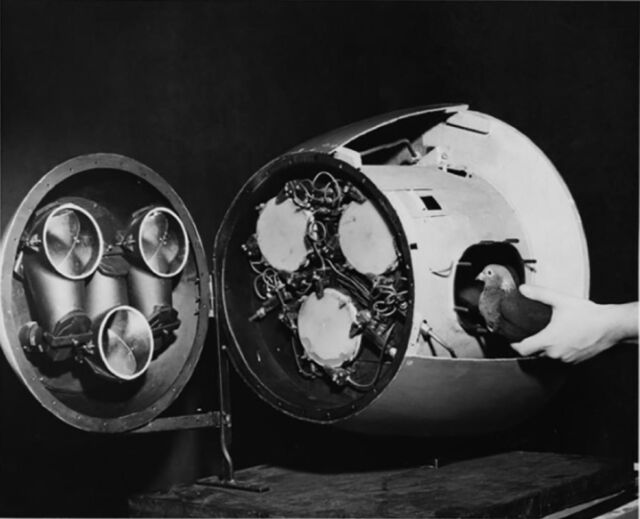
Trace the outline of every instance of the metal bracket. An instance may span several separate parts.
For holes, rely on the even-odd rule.
[[[192,429],[213,427],[218,429],[221,425],[221,413],[218,411],[211,411],[211,412],[189,415],[157,418],[143,426],[129,432],[138,434]]]

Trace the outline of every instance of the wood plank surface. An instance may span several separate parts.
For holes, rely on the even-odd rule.
[[[237,479],[243,481],[257,481],[271,487],[267,493],[256,493],[205,486],[200,484],[176,486],[168,491],[135,496],[129,500],[131,516],[178,517],[412,517],[535,518],[630,487],[634,480],[633,466],[618,461],[566,454],[525,452],[517,451],[452,463],[440,468],[422,467],[395,470],[340,473],[313,473],[272,466],[259,466],[237,472]]]

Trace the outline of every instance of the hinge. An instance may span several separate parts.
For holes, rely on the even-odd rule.
[[[209,289],[209,318],[214,318],[215,316],[214,296],[213,281],[213,274],[210,274],[209,277],[208,281]]]

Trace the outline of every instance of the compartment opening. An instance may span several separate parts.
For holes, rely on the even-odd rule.
[[[466,249],[456,265],[454,283],[454,308],[460,325],[469,334],[477,338],[486,356],[492,358],[517,356],[505,338],[489,332],[486,328],[486,324],[478,308],[478,302],[483,286],[482,282],[476,280],[476,276],[488,265],[495,264],[506,266],[514,274],[516,286],[525,282],[525,273],[524,262],[517,248],[513,244],[518,240],[512,239],[499,242],[481,242]]]

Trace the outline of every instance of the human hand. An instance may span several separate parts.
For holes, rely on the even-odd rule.
[[[553,310],[550,323],[540,332],[511,346],[523,356],[537,353],[569,363],[577,363],[588,359],[625,339],[638,337],[638,309],[637,302],[619,305],[601,305],[588,300],[565,295],[545,288],[529,285],[521,285],[520,290],[524,296],[550,305]]]

